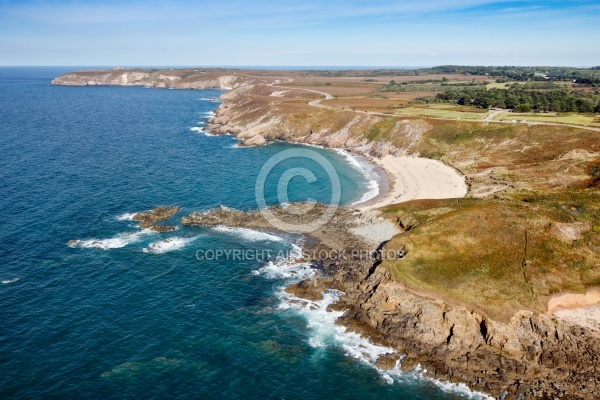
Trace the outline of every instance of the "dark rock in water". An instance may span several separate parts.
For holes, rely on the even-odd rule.
[[[160,232],[167,232],[175,230],[177,228],[174,226],[170,226],[158,224],[155,224],[150,227],[153,231]]]
[[[164,232],[174,230],[175,228],[171,226],[155,225],[156,222],[162,221],[170,218],[178,212],[180,211],[181,207],[177,206],[159,206],[154,209],[150,211],[141,212],[134,215],[133,220],[138,221],[142,228],[149,228],[154,230],[158,232]]]
[[[305,280],[298,283],[292,285],[285,289],[285,291],[297,297],[314,301],[318,301],[323,299],[323,292],[327,287],[327,283],[324,279],[316,280]]]

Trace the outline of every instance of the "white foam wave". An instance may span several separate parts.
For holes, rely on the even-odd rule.
[[[190,128],[190,130],[196,132],[200,133],[204,133],[204,128],[202,127],[194,127]]]
[[[75,240],[70,241],[68,245],[73,248],[99,248],[105,250],[125,247],[126,246],[141,240],[142,236],[155,233],[155,232],[150,229],[144,229],[137,232],[127,233],[122,233],[113,238],[101,239]]]
[[[377,196],[380,190],[379,185],[378,178],[371,164],[362,161],[352,154],[342,149],[331,149],[335,152],[342,155],[351,166],[363,174],[367,180],[366,189],[359,200],[353,204],[357,204],[365,202]]]
[[[132,221],[134,216],[138,213],[123,213],[123,214],[116,216],[117,220],[122,221]]]
[[[288,281],[288,283],[310,278],[314,276],[315,272],[310,263],[302,262],[303,263],[296,261],[303,256],[301,247],[293,243],[290,250],[274,261],[269,261],[259,269],[252,272],[253,275],[261,275],[269,279],[284,279]]]
[[[250,241],[267,241],[284,242],[285,239],[268,233],[245,228],[234,228],[223,226],[218,226],[212,229],[216,230],[216,231],[235,235],[245,240]]]
[[[203,112],[200,114],[208,116],[211,117],[209,116],[214,116],[216,115],[214,111],[206,111],[208,112]]]
[[[387,375],[389,379],[391,379],[396,382],[419,382],[432,384],[436,386],[446,393],[462,396],[469,399],[478,400],[494,400],[494,398],[485,393],[471,390],[468,386],[463,383],[453,383],[430,378],[424,375],[427,371],[419,365],[413,371],[401,371],[401,360],[398,360],[395,367],[391,370],[384,371],[377,368],[382,373]]]
[[[336,290],[326,290],[323,294],[323,300],[313,301],[299,298],[281,289],[277,294],[280,299],[279,309],[291,311],[304,317],[310,330],[309,345],[315,348],[334,347],[342,349],[347,355],[376,369],[388,384],[421,382],[435,385],[445,392],[463,396],[470,399],[494,399],[486,394],[470,390],[467,385],[440,381],[424,376],[425,370],[418,368],[409,372],[405,372],[400,369],[401,360],[397,361],[395,369],[387,370],[379,368],[375,364],[379,358],[387,354],[398,354],[396,349],[371,343],[368,339],[355,332],[348,331],[346,327],[336,324],[336,320],[343,315],[343,311],[328,310],[329,305],[335,303],[343,293]]]
[[[311,332],[309,343],[312,347],[317,348],[331,346],[342,348],[347,355],[371,365],[384,355],[397,352],[392,348],[373,344],[367,339],[357,333],[348,331],[346,327],[335,324],[336,320],[343,315],[343,311],[328,310],[328,306],[337,301],[342,293],[336,290],[326,290],[323,294],[323,299],[318,301],[311,301],[299,298],[282,290],[277,293],[281,300],[279,308],[283,310],[292,310],[304,317]]]
[[[149,244],[148,247],[144,248],[143,251],[144,252],[156,254],[161,254],[181,249],[192,242],[198,238],[198,236],[194,237],[185,238],[181,237],[174,237],[165,239]]]
[[[10,279],[5,279],[1,281],[3,285],[4,284],[10,284],[18,282],[22,278],[14,278]]]
[[[200,98],[199,100],[205,101],[216,102],[221,102],[217,99],[219,98],[211,97],[209,98]]]

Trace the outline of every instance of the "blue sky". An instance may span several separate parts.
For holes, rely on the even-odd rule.
[[[485,0],[325,1],[306,0],[252,1],[223,0],[217,1],[168,1],[142,0],[102,1],[54,0],[12,1],[0,0],[0,65],[116,65],[213,66],[217,65],[258,66],[427,66],[447,64],[476,65],[558,65],[585,66],[600,65],[600,1],[489,1]]]

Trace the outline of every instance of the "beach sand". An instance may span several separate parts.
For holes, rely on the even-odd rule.
[[[367,204],[356,206],[361,210],[369,210],[389,205],[417,199],[428,199],[461,198],[467,194],[468,190],[464,177],[451,167],[437,160],[404,156],[398,157],[389,155],[379,159],[374,158],[370,160],[387,172],[389,179],[389,188],[388,192],[382,191],[380,195]]]
[[[548,302],[548,314],[569,323],[576,325],[584,326],[590,329],[600,332],[600,291],[593,290],[583,294],[565,294],[554,297]]]

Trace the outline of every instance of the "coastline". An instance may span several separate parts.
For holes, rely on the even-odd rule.
[[[500,393],[499,389],[510,389],[511,393],[534,393],[541,390],[553,393],[562,389],[549,387],[550,383],[557,379],[570,388],[578,382],[569,380],[548,369],[544,370],[544,377],[531,371],[538,366],[524,353],[534,337],[557,337],[548,343],[534,343],[536,351],[548,358],[568,356],[567,365],[575,371],[579,368],[585,372],[580,374],[585,377],[590,371],[581,367],[583,361],[571,356],[578,353],[572,347],[576,335],[567,324],[557,323],[556,313],[548,319],[544,316],[520,311],[515,314],[515,324],[502,324],[469,310],[451,310],[448,318],[443,310],[443,322],[438,321],[437,309],[439,302],[417,296],[400,283],[391,278],[388,271],[372,262],[364,265],[351,260],[342,272],[324,271],[336,275],[333,279],[326,274],[289,288],[300,298],[308,299],[320,295],[331,286],[348,293],[330,307],[343,308],[348,312],[336,322],[353,331],[360,332],[373,343],[386,343],[408,355],[402,362],[402,370],[415,370],[422,362],[428,377],[455,382],[464,382],[474,389]],[[380,189],[378,195],[371,199],[353,206],[362,214],[372,216],[377,208],[417,199],[463,197],[470,190],[464,178],[455,168],[436,160],[406,156],[395,156],[379,154],[381,158],[359,155],[378,166],[379,178],[388,180],[388,191]],[[230,132],[243,141],[243,132],[240,136],[228,128],[242,129],[230,122],[235,116],[233,109],[228,110],[228,96],[223,96],[224,107],[216,110],[217,118],[205,124],[213,127],[216,135]],[[284,135],[276,137],[283,142],[335,149],[357,156],[354,151],[342,150],[361,146],[347,146],[341,142],[327,141],[310,131],[310,135],[293,140],[286,140]],[[334,245],[357,233],[347,225],[331,229],[327,236]],[[498,350],[511,365],[489,374],[480,372],[499,365],[495,358]],[[413,331],[389,332],[416,320],[420,325]],[[263,126],[255,129],[247,125],[255,136],[263,139]],[[478,347],[474,349],[461,341],[475,339]],[[396,367],[384,360],[379,364],[389,371]],[[362,219],[363,225],[373,224],[374,217]],[[586,351],[595,347],[588,342],[582,342]],[[515,325],[520,319],[527,327]],[[470,357],[471,352],[476,350],[476,358]],[[530,370],[526,376],[519,371]],[[436,343],[442,337],[446,343]],[[269,139],[273,137],[271,133],[264,135]],[[442,310],[451,305],[445,302]],[[420,337],[429,334],[436,332],[434,336]],[[233,227],[238,222],[228,221]],[[259,224],[248,227],[262,228]],[[369,243],[372,249],[378,244]],[[320,237],[320,244],[327,242]]]

